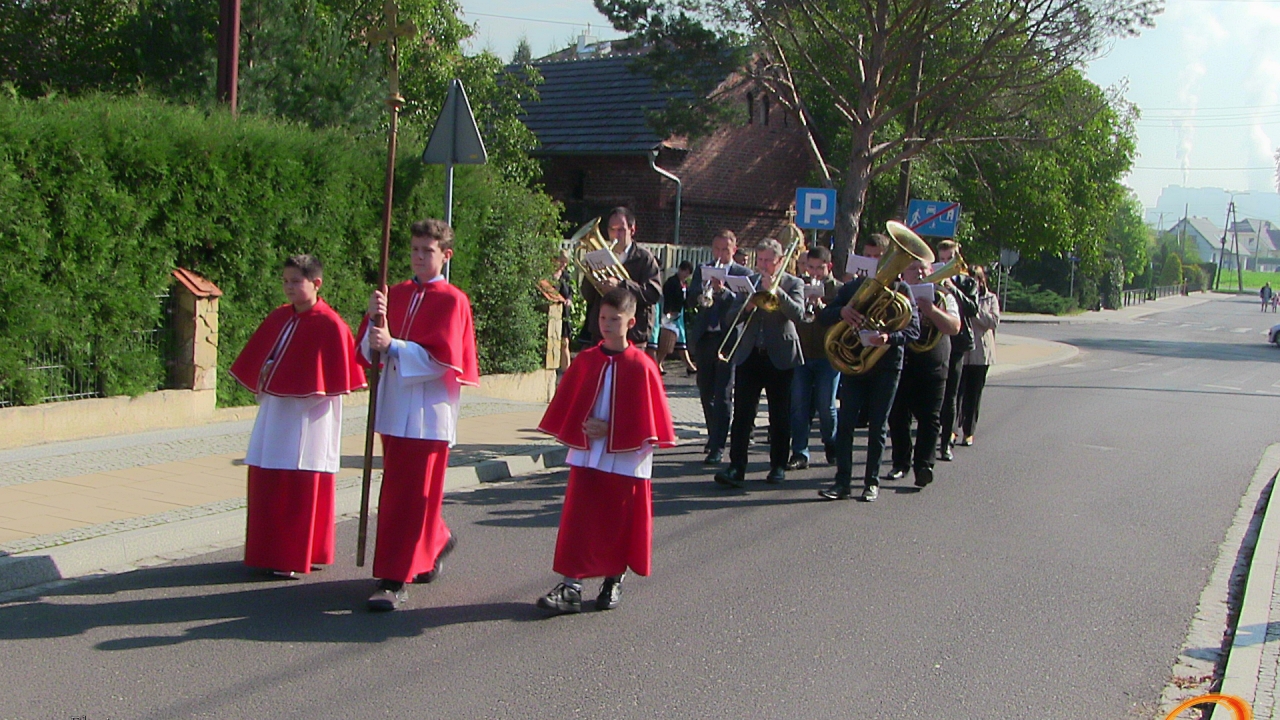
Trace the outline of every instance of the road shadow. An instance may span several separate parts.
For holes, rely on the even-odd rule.
[[[1129,337],[1117,338],[1078,337],[1060,339],[1061,342],[1086,350],[1104,351],[1171,358],[1228,361],[1262,362],[1280,360],[1280,355],[1276,347],[1260,341],[1253,343],[1219,343],[1211,342],[1137,339]]]
[[[210,578],[226,578],[231,574],[225,563],[145,569],[48,591],[43,601],[0,604],[0,641],[78,636],[99,628],[128,628],[130,636],[102,641],[94,646],[97,650],[116,651],[177,645],[195,640],[243,640],[278,643],[368,643],[416,636],[444,626],[489,622],[523,622],[540,620],[547,616],[529,603],[501,602],[401,609],[397,612],[373,615],[363,609],[372,585],[368,578],[325,581],[280,581],[257,584],[229,592],[88,603],[59,602],[56,598],[77,595],[112,595],[128,591],[172,587],[198,587],[211,585]],[[146,633],[145,627],[197,623],[176,633]],[[251,571],[240,566],[239,583]]]

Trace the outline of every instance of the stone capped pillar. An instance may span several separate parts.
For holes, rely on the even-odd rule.
[[[218,299],[223,293],[214,283],[189,270],[177,267],[172,273],[177,282],[173,292],[173,316],[177,354],[174,370],[174,379],[176,387],[201,391],[215,391],[217,386],[218,338]]]

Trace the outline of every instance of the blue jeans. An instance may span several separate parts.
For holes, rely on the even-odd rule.
[[[790,415],[792,455],[798,455],[809,459],[809,440],[812,417],[815,409],[818,415],[821,437],[825,447],[835,442],[837,420],[836,399],[840,381],[840,375],[825,358],[811,360],[794,369]]]
[[[866,375],[847,375],[841,378],[840,389],[840,403],[837,434],[837,468],[835,480],[837,486],[850,487],[853,473],[852,461],[854,427],[861,408],[866,406],[868,419],[868,440],[866,456],[865,482],[869,485],[878,484],[880,464],[886,440],[889,414],[898,385],[900,369],[895,367],[877,367]]]

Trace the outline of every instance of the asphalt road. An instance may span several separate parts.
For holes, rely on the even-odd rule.
[[[1232,517],[1264,447],[1280,436],[1275,409],[1280,390],[1280,354],[1261,333],[1277,319],[1244,298],[1218,301],[1125,324],[1008,327],[1012,332],[1070,342],[1083,351],[1067,364],[997,377],[987,389],[975,448],[961,448],[925,492],[906,493],[907,482],[887,483],[877,503],[818,503],[815,492],[832,474],[821,464],[774,490],[758,481],[741,492],[714,486],[692,447],[660,456],[655,479],[655,572],[651,578],[628,578],[618,611],[546,618],[531,602],[557,581],[550,571],[564,472],[450,496],[445,514],[461,541],[436,584],[413,588],[406,610],[372,617],[361,609],[372,583],[349,560],[300,582],[262,580],[240,566],[234,550],[61,588],[44,595],[0,604],[0,718],[704,718],[1150,718]],[[340,549],[354,548],[354,522],[339,526]]]

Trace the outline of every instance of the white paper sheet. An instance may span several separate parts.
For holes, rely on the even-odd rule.
[[[935,296],[935,285],[932,283],[924,283],[916,285],[909,286],[913,299],[917,305],[922,301],[928,303],[933,303]]]
[[[879,261],[877,259],[851,254],[848,258],[845,271],[855,276],[868,277],[874,276]]]
[[[756,289],[754,285],[748,277],[742,276],[727,276],[725,281],[726,286],[734,293],[754,293]]]

